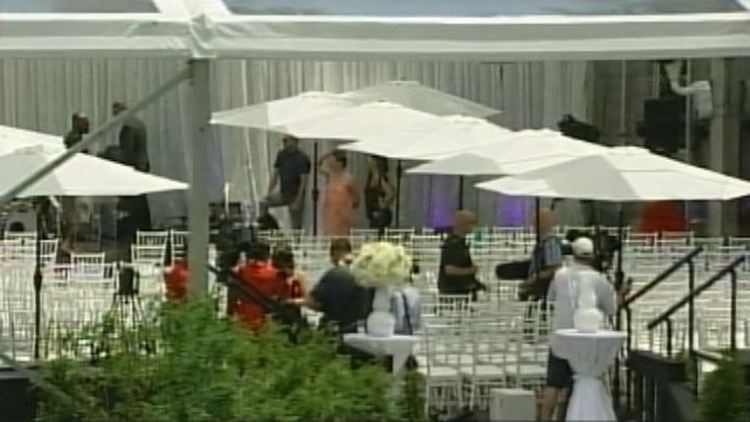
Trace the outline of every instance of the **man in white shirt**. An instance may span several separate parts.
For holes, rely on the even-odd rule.
[[[581,237],[572,242],[573,262],[563,267],[557,271],[548,291],[548,303],[554,304],[554,310],[552,330],[567,329],[575,328],[574,323],[574,317],[583,283],[589,284],[593,289],[597,298],[597,307],[606,316],[612,316],[616,309],[615,293],[613,287],[602,273],[595,270],[593,266],[594,252],[594,246],[592,240],[586,237]],[[553,353],[554,345],[550,351],[548,359],[547,380],[543,395],[541,421],[551,421],[557,403],[559,390],[571,388],[573,380],[573,372],[567,360],[558,357]]]

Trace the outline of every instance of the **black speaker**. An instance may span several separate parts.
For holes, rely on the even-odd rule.
[[[685,98],[681,96],[668,96],[660,98],[648,100],[644,102],[644,120],[639,129],[639,136],[644,138],[646,147],[652,150],[670,154],[676,152],[684,146],[685,130]]]

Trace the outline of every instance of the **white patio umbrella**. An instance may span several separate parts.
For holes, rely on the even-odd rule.
[[[401,160],[425,160],[433,158],[446,156],[484,146],[514,132],[480,118],[456,115],[441,117],[431,125],[427,126],[414,125],[395,132],[384,130],[370,135],[359,142],[343,145],[340,149],[376,155],[399,160],[397,186],[400,186],[400,168]]]
[[[346,99],[346,95],[326,92],[309,91],[293,96],[251,105],[213,113],[211,119],[211,124],[241,127],[275,131],[291,122],[314,118],[330,113],[337,113],[344,109],[356,105],[351,101]]]
[[[750,182],[666,158],[637,147],[615,147],[604,153],[582,157],[513,176],[498,179],[476,185],[480,189],[512,195],[582,199],[619,202],[670,200],[727,200],[750,195]]]
[[[301,138],[352,141],[366,140],[384,133],[398,134],[407,131],[427,131],[442,123],[441,117],[431,113],[421,111],[388,101],[381,100],[357,105],[340,110],[336,112],[290,122],[273,129]]]
[[[739,179],[656,155],[642,148],[634,147],[614,147],[605,153],[583,157],[520,174],[477,184],[477,188],[510,195],[556,198],[569,198],[619,202],[670,200],[728,200],[750,195],[750,183]],[[622,254],[618,254],[617,281],[622,283]],[[619,225],[623,226],[623,214],[621,208]],[[622,229],[618,235],[622,243]]]
[[[188,184],[139,172],[130,167],[84,154],[76,154],[75,156],[21,193],[19,197],[76,196],[132,196],[158,192],[187,189]],[[36,146],[16,150],[8,154],[0,156],[0,195],[4,194],[24,179],[25,175],[34,172],[50,162],[61,153],[61,149]],[[34,278],[35,300],[35,332],[34,357],[39,358],[42,274],[41,269],[41,243],[42,235],[38,232],[37,237]],[[38,213],[37,231],[41,231],[41,213]]]
[[[445,92],[423,85],[416,81],[392,81],[372,86],[349,92],[356,102],[366,102],[384,100],[411,108],[439,115],[452,115],[456,114],[477,117],[488,117],[501,113],[501,111],[469,100],[461,97],[452,95]]]
[[[358,142],[342,145],[340,149],[382,156],[394,159],[407,160],[427,160],[451,155],[487,145],[514,132],[480,118],[456,115],[440,117],[432,126],[415,125],[411,128],[396,132],[385,130],[370,135]]]
[[[434,160],[407,170],[408,174],[434,174],[459,176],[459,202],[463,201],[463,177],[480,176],[495,176],[512,175],[555,164],[586,155],[604,152],[608,149],[602,146],[568,137],[549,129],[540,130],[524,130],[499,137],[489,144]]]
[[[404,120],[404,114],[399,112],[410,108],[427,113],[487,116],[499,113],[499,111],[465,99],[410,81],[394,81],[341,94],[336,94],[321,92],[310,92],[287,98],[216,113],[212,117],[212,123],[270,130],[294,135],[302,139],[360,140],[362,134],[371,135],[374,127],[380,132],[391,127],[396,131],[396,122]],[[373,102],[388,102],[402,106],[399,111],[393,106],[389,112],[382,107],[370,107],[366,105]],[[341,116],[346,109],[358,105],[363,107],[348,119]],[[313,168],[313,184],[317,187],[317,167]],[[314,161],[317,162],[318,147],[317,141],[314,145]],[[314,206],[317,210],[317,194],[313,192]],[[411,113],[416,125],[419,118],[416,113]],[[315,232],[318,219],[314,218],[313,227]],[[400,180],[400,161],[399,163],[398,179]],[[398,114],[398,119],[393,118],[394,113]],[[355,121],[362,125],[357,128]],[[375,113],[368,117],[367,112]],[[398,223],[398,210],[396,219]]]
[[[9,153],[18,149],[41,145],[49,149],[57,149],[61,152],[64,148],[61,136],[42,133],[18,128],[0,125],[0,155]]]
[[[149,193],[188,189],[188,184],[137,171],[130,167],[85,154],[78,154],[21,193],[19,197],[60,196],[134,196]],[[0,196],[23,180],[24,176],[40,168],[51,161],[59,154],[60,150],[39,146],[19,149],[4,155],[0,155]]]
[[[344,110],[352,107],[356,104],[343,94],[326,92],[310,91],[293,96],[228,110],[212,113],[211,124],[259,129],[289,134],[285,126],[297,121],[314,121],[319,122],[322,116],[336,116]],[[317,166],[313,165],[313,198],[314,208],[317,209]],[[315,164],[318,159],[318,143],[314,142],[313,159]],[[317,214],[314,214],[313,223],[313,232],[317,233]],[[317,140],[318,137],[297,136],[301,139]]]

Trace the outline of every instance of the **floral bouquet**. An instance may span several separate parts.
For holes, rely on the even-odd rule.
[[[386,288],[403,284],[408,280],[412,266],[412,261],[404,247],[387,242],[374,242],[363,245],[359,253],[352,262],[351,270],[360,284],[369,288]]]

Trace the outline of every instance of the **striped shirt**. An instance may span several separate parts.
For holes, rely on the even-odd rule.
[[[536,244],[532,254],[529,269],[529,277],[532,278],[539,272],[552,267],[560,266],[563,262],[563,257],[562,242],[557,236],[549,235],[541,239],[541,242]],[[539,265],[540,270],[537,270],[537,265]]]

